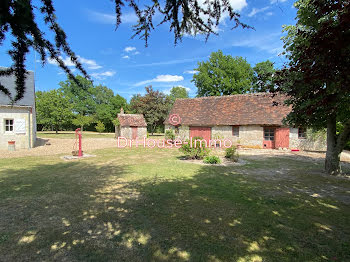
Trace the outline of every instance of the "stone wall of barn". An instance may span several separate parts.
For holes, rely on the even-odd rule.
[[[169,130],[169,129],[174,131],[176,138],[176,139],[180,139],[180,140],[184,141],[189,138],[190,135],[189,126],[180,126],[177,128],[176,128],[172,125],[165,125],[165,130]]]
[[[138,127],[138,132],[137,132],[139,140],[140,139],[146,137],[147,137],[147,128],[145,127]]]
[[[290,142],[290,148],[295,149],[305,150],[318,151],[326,151],[327,146],[326,137],[321,135],[313,137],[307,134],[307,138],[298,138],[298,128],[290,128],[290,133],[289,137],[290,139],[289,144]]]
[[[35,110],[28,114],[30,108],[20,107],[4,107],[0,106],[0,149],[8,149],[8,141],[15,141],[16,149],[26,149],[30,146],[30,147],[34,147],[36,143],[36,123]],[[5,123],[6,119],[13,119],[14,123],[13,131],[6,131],[5,127]],[[18,132],[18,128],[16,126],[16,120],[19,119],[24,120],[25,126],[23,132]],[[30,143],[29,140],[29,132],[30,134]]]
[[[130,139],[132,139],[132,127],[125,126],[127,127],[120,127],[119,130],[120,130],[117,135],[118,136],[124,137]],[[147,137],[147,128],[145,127],[138,127],[137,130],[137,134],[139,139],[144,138],[142,137]]]
[[[212,139],[216,139],[220,138],[229,139],[234,143],[232,144],[238,144],[254,148],[262,148],[263,140],[263,127],[255,125],[250,125],[252,126],[239,126],[239,136],[233,136],[232,131],[232,126],[216,126],[212,127]]]

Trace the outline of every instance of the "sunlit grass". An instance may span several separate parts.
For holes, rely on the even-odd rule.
[[[108,149],[95,151],[96,157],[71,162],[63,161],[57,156],[14,159],[0,159],[0,253],[4,261],[42,260],[75,261],[268,261],[346,261],[350,259],[349,180],[324,176],[322,165],[306,160],[274,157],[259,159],[246,157],[247,164],[242,166],[217,167],[192,164],[179,160],[180,153],[174,149],[152,149],[140,148]]]

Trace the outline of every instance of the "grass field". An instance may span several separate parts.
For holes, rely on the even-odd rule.
[[[350,261],[350,208],[349,204],[350,181],[345,178],[328,177],[322,173],[323,167],[318,162],[305,159],[293,159],[289,157],[244,157],[247,165],[224,167],[193,164],[182,161],[177,150],[135,148],[118,150],[114,148],[95,151],[96,157],[69,162],[62,161],[58,156],[46,157],[32,157],[13,159],[0,159],[0,261],[237,261],[241,262],[254,261]]]

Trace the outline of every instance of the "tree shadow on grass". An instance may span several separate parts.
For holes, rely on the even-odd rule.
[[[239,168],[200,166],[192,178],[174,179],[159,178],[132,180],[128,179],[128,174],[134,172],[130,166],[108,165],[96,165],[85,162],[76,162],[37,166],[30,169],[8,170],[2,176],[0,186],[0,252],[4,261],[47,260],[70,261],[253,261],[319,261],[328,260],[345,261],[350,258],[349,251],[349,224],[347,217],[348,206],[329,199],[315,199],[302,194],[272,197],[263,193],[272,190],[276,190],[275,185],[252,180],[241,174]]]

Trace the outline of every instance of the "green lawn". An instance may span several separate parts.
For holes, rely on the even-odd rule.
[[[52,131],[39,131],[38,133],[37,131],[37,136],[41,138],[48,138],[67,139],[74,139],[75,137],[75,132],[73,131],[59,131],[57,135],[56,132]],[[89,131],[84,131],[83,133],[83,137],[86,138],[114,138],[115,134],[116,133],[101,133]]]
[[[179,160],[180,153],[176,150],[134,148],[130,149],[106,149],[93,152],[98,156],[77,161],[65,162],[57,157],[32,157],[17,159],[0,159],[0,261],[237,261],[241,262],[254,261],[350,261],[350,208],[349,203],[350,181],[343,178],[333,178],[322,174],[322,165],[306,159],[293,159],[285,157],[246,157],[247,165],[224,167],[193,164]]]

